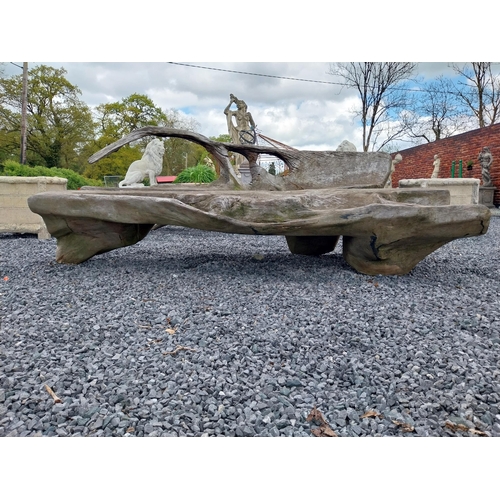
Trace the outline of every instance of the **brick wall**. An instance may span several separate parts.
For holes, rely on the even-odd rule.
[[[459,159],[463,160],[463,177],[482,179],[478,157],[482,148],[486,146],[490,148],[493,159],[490,169],[492,182],[496,189],[494,202],[496,206],[500,205],[500,123],[491,126],[471,131],[430,143],[399,151],[403,158],[396,168],[392,178],[393,187],[397,187],[400,179],[430,178],[434,168],[433,163],[435,154],[439,154],[441,160],[439,178],[446,178],[451,176],[451,169],[452,161],[456,161],[455,172],[455,177],[459,177]],[[470,160],[474,163],[472,170],[467,170],[467,164]]]

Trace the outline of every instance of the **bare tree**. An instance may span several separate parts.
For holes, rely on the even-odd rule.
[[[361,100],[361,109],[356,110],[356,115],[360,117],[363,129],[363,151],[367,152],[370,148],[380,150],[391,141],[402,136],[406,131],[405,125],[399,118],[399,113],[408,106],[409,95],[401,86],[402,82],[409,79],[416,68],[417,63],[401,62],[352,62],[350,63],[335,63],[330,65],[330,74],[341,77],[347,87],[356,89]]]
[[[409,109],[401,114],[401,119],[405,123],[408,136],[418,144],[425,142],[433,142],[467,130],[471,128],[470,123],[471,119],[461,101],[455,93],[454,86],[450,79],[441,76],[423,86],[422,91],[418,93]]]
[[[480,128],[496,123],[500,116],[500,76],[493,73],[491,62],[473,62],[468,63],[461,67],[456,64],[451,65],[457,74],[465,78],[465,82],[459,82],[456,86],[456,91],[459,97],[472,112],[477,119]]]

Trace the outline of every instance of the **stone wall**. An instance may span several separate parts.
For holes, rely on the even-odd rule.
[[[46,228],[44,221],[40,215],[32,212],[28,206],[27,200],[32,195],[43,192],[50,191],[63,191],[67,189],[67,179],[55,177],[31,177],[9,176],[0,176],[0,232],[17,233],[34,233],[38,234],[39,239],[47,239],[51,237]]]
[[[478,156],[483,146],[489,146],[493,159],[490,171],[493,184],[496,188],[494,203],[496,206],[500,205],[500,123],[484,128],[478,129],[434,142],[399,151],[404,159],[397,165],[392,177],[392,187],[397,187],[400,179],[409,179],[430,178],[433,171],[434,154],[439,154],[441,160],[439,178],[450,178],[452,161],[456,161],[455,178],[459,176],[459,160],[463,159],[463,178],[471,178],[482,179]],[[470,160],[474,164],[472,170],[467,170],[467,164]],[[394,157],[396,153],[390,155]]]

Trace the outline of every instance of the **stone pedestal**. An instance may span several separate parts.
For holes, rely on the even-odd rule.
[[[430,179],[405,179],[399,181],[399,188],[422,188],[428,190],[440,190],[445,189],[450,192],[450,205],[457,205],[478,204],[479,200],[479,179],[449,178],[432,178]]]
[[[488,187],[480,186],[479,189],[479,204],[485,205],[486,206],[490,208],[495,208],[493,201],[494,201],[494,196],[496,188],[497,187]]]
[[[242,163],[239,168],[239,172],[241,177],[241,182],[246,185],[250,184],[252,180],[252,176],[251,176],[249,164],[248,160],[245,159]]]

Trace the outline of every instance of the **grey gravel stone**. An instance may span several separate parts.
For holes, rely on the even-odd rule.
[[[500,280],[500,218],[493,218],[486,236],[454,241],[425,258],[408,276],[370,277],[356,273],[341,259],[341,245],[333,252],[318,258],[290,255],[284,237],[212,233],[168,226],[153,232],[139,244],[98,256],[76,267],[55,264],[55,240],[40,241],[33,235],[0,234],[0,436],[312,436],[307,416],[315,406],[340,436],[473,436],[444,426],[447,420],[496,436],[500,436],[500,298],[497,287]],[[405,434],[392,420],[413,425],[416,431]],[[64,401],[56,405],[45,389],[45,383]],[[367,410],[376,410],[383,416],[360,419]],[[258,253],[265,257],[258,262],[251,257]]]

